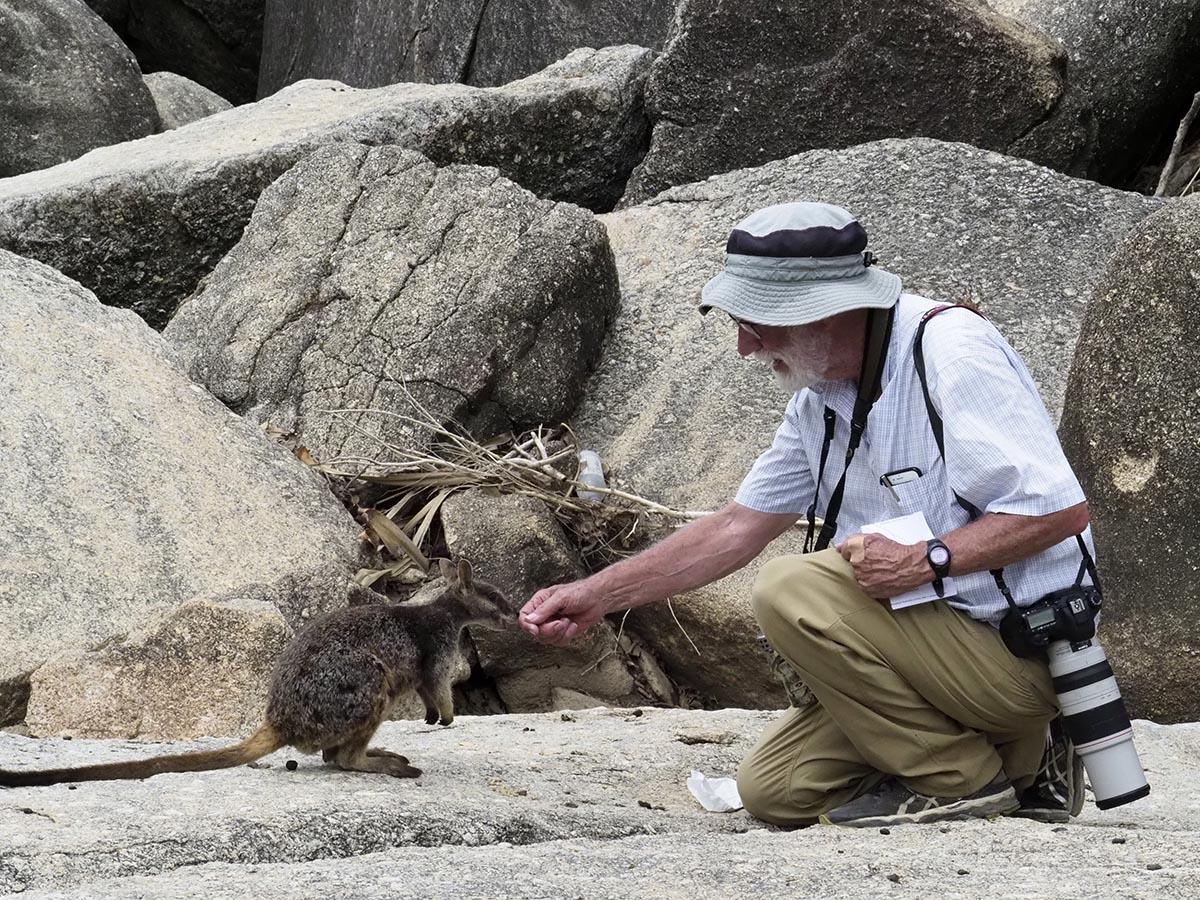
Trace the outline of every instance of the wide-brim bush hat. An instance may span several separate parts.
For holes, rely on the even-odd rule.
[[[824,203],[796,202],[761,208],[737,224],[729,235],[724,270],[704,285],[700,310],[704,314],[717,307],[739,320],[766,325],[802,325],[858,308],[889,308],[897,302],[901,291],[900,277],[874,266],[872,255],[866,252],[868,233],[852,214],[840,207]]]

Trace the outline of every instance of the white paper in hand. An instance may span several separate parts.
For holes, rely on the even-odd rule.
[[[697,770],[693,770],[686,783],[690,791],[706,810],[713,812],[726,812],[740,810],[743,805],[738,792],[735,779],[727,777],[710,778]]]
[[[863,526],[862,533],[876,533],[901,544],[923,543],[934,536],[922,512],[919,511],[911,514]],[[931,583],[889,599],[890,607],[894,610],[936,600],[939,596]],[[943,596],[950,596],[954,594],[953,578],[947,576],[943,581]]]

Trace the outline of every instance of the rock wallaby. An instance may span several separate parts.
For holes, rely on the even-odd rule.
[[[426,723],[449,725],[454,717],[451,683],[463,627],[474,624],[500,630],[515,623],[516,617],[507,598],[494,586],[473,580],[470,563],[461,559],[456,569],[444,559],[440,566],[449,586],[428,604],[353,606],[324,615],[299,632],[283,652],[273,673],[264,725],[246,740],[224,749],[157,757],[144,760],[39,771],[0,770],[0,787],[37,786],[74,781],[146,778],[164,772],[200,771],[243,765],[288,745],[306,754],[322,750],[324,760],[345,770],[410,777],[422,774],[403,756],[368,745],[398,695],[415,689],[426,705]]]

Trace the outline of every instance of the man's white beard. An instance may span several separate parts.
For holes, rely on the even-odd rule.
[[[766,364],[770,369],[777,384],[788,394],[796,393],[822,380],[822,372],[813,367],[811,363],[806,365],[799,362],[794,358],[758,349],[751,355],[754,360]],[[781,371],[773,365],[778,357],[787,369]]]

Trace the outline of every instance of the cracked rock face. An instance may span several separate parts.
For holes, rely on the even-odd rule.
[[[231,104],[213,92],[189,79],[171,72],[157,72],[145,76],[145,82],[153,97],[160,116],[162,130],[170,130],[231,108]]]
[[[716,0],[683,0],[662,55],[655,63],[647,89],[646,107],[654,128],[651,149],[632,177],[622,205],[630,206],[673,186],[817,148],[839,148],[887,137],[928,136],[1005,152],[1052,111],[1063,93],[1063,51],[1045,36],[976,3],[959,0],[917,0],[913,2],[820,0],[787,3],[765,0],[731,4]],[[1034,161],[1060,168],[1075,155],[1071,147],[1051,147]]]
[[[382,4],[368,0],[344,0],[335,16],[323,0],[267,0],[259,97],[267,96],[287,85],[306,78],[332,78],[357,87],[374,87],[408,81],[432,83],[459,82],[483,86],[500,85],[527,75],[562,58],[576,48],[631,44],[660,49],[674,10],[674,0],[503,0],[421,0],[417,2]]]
[[[19,720],[28,695],[30,673],[55,654],[88,648],[137,628],[150,616],[192,599],[287,582],[317,566],[334,566],[347,578],[357,566],[356,526],[322,483],[294,458],[193,384],[173,359],[165,342],[132,313],[103,307],[89,291],[42,264],[0,251],[0,393],[6,408],[0,424],[0,521],[0,658],[0,723]],[[315,590],[307,600],[317,613],[338,598]]]
[[[147,136],[159,128],[155,107],[135,58],[97,14],[76,0],[7,0],[0,9],[0,178],[49,167],[79,157],[91,149]]]
[[[1089,500],[1105,600],[1100,634],[1132,713],[1165,721],[1193,721],[1200,710],[1200,622],[1196,612],[1200,598],[1200,535],[1196,528],[1197,485],[1200,481],[1200,423],[1195,415],[1200,391],[1200,335],[1195,306],[1200,286],[1200,196],[1174,201],[1147,219],[1127,238],[1101,275],[1090,299],[1071,373],[1060,435]]]
[[[1128,180],[1153,152],[1165,131],[1172,132],[1195,91],[1200,88],[1200,1],[1184,0],[986,0],[993,8],[1046,33],[1061,44],[1068,58],[1068,89],[1062,114],[1087,110],[1081,121],[1087,148],[1077,173],[1112,184]],[[1030,144],[1039,138],[1031,134]]]
[[[317,151],[265,191],[242,240],[181,309],[164,334],[179,348],[192,376],[238,413],[298,433],[320,460],[342,455],[376,457],[382,449],[376,436],[406,446],[422,446],[429,436],[399,419],[365,410],[413,415],[412,397],[436,418],[464,422],[482,437],[532,423],[560,421],[572,411],[619,301],[615,267],[604,230],[591,213],[574,206],[540,200],[488,168],[452,165],[441,169],[411,150],[342,145]]]
[[[179,304],[239,239],[262,189],[315,148],[334,143],[395,144],[419,150],[439,163],[462,162],[490,165],[538,195],[600,209],[612,208],[643,151],[648,127],[640,101],[652,54],[648,49],[627,47],[577,51],[539,74],[497,89],[405,84],[360,91],[332,82],[303,82],[270,97],[131,144],[103,148],[65,166],[0,181],[0,247],[47,263],[83,284],[107,304],[135,310],[154,327],[163,327]]]

